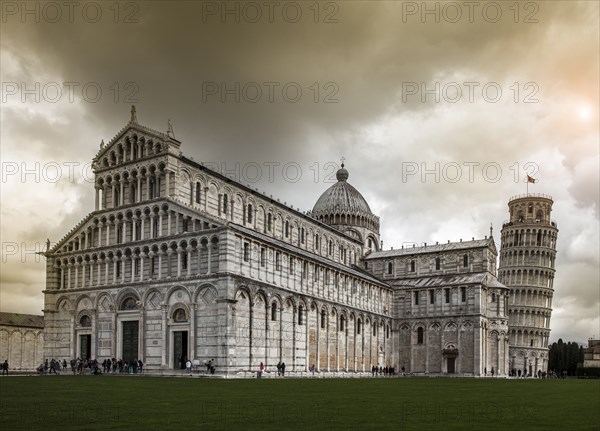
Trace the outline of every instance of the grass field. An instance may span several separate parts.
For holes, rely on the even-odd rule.
[[[507,380],[442,378],[352,379],[270,379],[236,380],[123,376],[29,376],[0,378],[1,430],[175,430],[330,430],[335,429],[358,430],[407,430],[412,429],[445,430],[600,430],[600,380]]]

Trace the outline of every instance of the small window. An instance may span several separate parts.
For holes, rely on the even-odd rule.
[[[415,266],[416,268],[415,260],[411,260],[410,265],[410,272],[415,272]]]
[[[492,295],[492,302],[495,303],[496,301],[496,295],[494,292]]]
[[[277,271],[281,271],[281,254],[280,252],[276,252],[276,259],[275,263],[276,269]]]
[[[196,204],[200,204],[201,202],[201,183],[199,182],[196,183],[196,187],[195,200]]]
[[[463,267],[467,268],[469,264],[469,260],[468,255],[465,254],[463,257]]]
[[[430,304],[434,304],[435,300],[435,291],[433,290],[429,290],[429,294]]]
[[[289,270],[290,274],[293,274],[295,269],[295,261],[294,257],[290,257],[289,260]]]
[[[417,330],[417,344],[423,344],[424,336],[424,329],[421,327],[420,326]]]
[[[359,319],[358,318],[357,325],[357,334],[361,334],[362,326],[362,321]]]
[[[345,329],[345,316],[341,315],[343,316],[340,316],[340,322],[339,329],[340,331],[344,331]]]
[[[261,267],[265,267],[266,263],[266,249],[263,247],[262,246],[260,253],[260,263]]]
[[[298,325],[303,325],[304,323],[304,319],[303,315],[304,313],[304,309],[303,305],[299,305],[298,310]]]
[[[305,240],[305,232],[304,228],[301,228],[301,234],[300,236],[301,244],[304,244]]]
[[[188,254],[184,252],[183,254],[182,252],[182,258],[181,260],[182,264],[182,268],[183,270],[187,270],[188,268]]]
[[[438,256],[435,260],[435,268],[436,270],[440,270],[441,266],[441,260]]]
[[[223,213],[225,213],[225,215],[228,211],[228,196],[229,195],[225,194],[223,196]]]
[[[121,277],[121,272],[122,264],[121,260],[118,260],[116,263],[116,277]]]
[[[388,262],[387,269],[388,276],[389,274],[390,276],[393,272],[393,266],[392,262]]]
[[[322,310],[321,313],[321,329],[325,329],[326,325],[326,314],[325,310]]]
[[[329,240],[328,254],[331,255],[333,254],[333,241],[331,240]]]
[[[284,231],[285,237],[288,238],[289,236],[290,227],[289,226],[289,221],[286,220],[285,222]]]
[[[462,302],[466,302],[466,287],[461,287],[461,300]]]
[[[250,261],[249,260],[249,244],[246,242],[244,242],[243,249],[243,260],[246,262]]]
[[[377,334],[377,326],[374,324],[373,323],[372,334],[374,336],[378,335]]]
[[[275,302],[273,302],[271,306],[271,319],[272,321],[276,321],[277,319],[277,303]]]
[[[247,209],[247,222],[251,224],[253,221],[253,208],[252,204],[248,204]]]
[[[419,293],[420,292],[416,291],[414,293],[414,301],[415,305],[419,305]]]
[[[267,231],[271,232],[270,231],[272,230],[272,215],[270,212],[267,216]]]
[[[450,290],[449,288],[445,288],[445,303],[450,303]]]
[[[80,319],[80,325],[83,327],[91,327],[91,320],[89,316],[87,315],[83,315]]]

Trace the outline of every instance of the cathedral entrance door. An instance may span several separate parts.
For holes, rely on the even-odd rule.
[[[80,352],[79,357],[83,360],[90,359],[91,355],[91,335],[87,334],[89,335],[81,335],[79,336],[80,342]]]
[[[123,328],[122,357],[123,361],[130,362],[135,359],[139,359],[138,352],[139,326],[138,321],[122,321]]]
[[[185,369],[185,364],[188,358],[188,331],[177,331],[172,333],[174,337],[173,342],[173,360],[174,368],[178,368]]]
[[[455,372],[455,357],[448,357],[447,360],[447,373],[450,374],[454,374]]]

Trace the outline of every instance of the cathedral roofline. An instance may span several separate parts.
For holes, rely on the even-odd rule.
[[[305,213],[291,207],[279,201],[245,185],[220,173],[211,169],[203,164],[191,159],[183,154],[178,157],[178,158],[186,163],[188,163],[199,169],[207,172],[221,180],[235,185],[248,193],[268,201],[272,204],[295,214],[295,215],[318,225],[324,229],[357,244],[362,244],[359,240],[342,232],[334,227],[324,223],[311,216],[309,211]]]
[[[123,127],[117,133],[110,141],[100,148],[94,157],[95,160],[99,159],[102,156],[109,150],[109,148],[131,129],[144,133],[151,135],[156,138],[158,138],[167,142],[171,142],[180,145],[181,143],[180,141],[171,136],[166,133],[158,131],[142,125],[136,122],[131,121]]]
[[[416,246],[390,250],[375,251],[364,257],[363,260],[368,260],[401,256],[420,254],[441,252],[477,248],[488,247],[492,245],[495,251],[495,245],[493,237],[487,237],[484,239],[456,242],[451,242],[443,244],[437,244],[421,246]]]

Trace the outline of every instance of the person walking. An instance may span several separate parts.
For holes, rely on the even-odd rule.
[[[264,370],[265,367],[264,366],[263,362],[260,362],[259,369],[259,371],[257,375],[257,378],[262,378],[262,374]]]
[[[185,364],[187,373],[191,376],[192,374],[192,362],[188,359]]]
[[[2,365],[2,375],[6,374],[7,375],[8,375],[9,365],[7,360],[6,359]]]
[[[284,377],[285,375],[285,369],[286,367],[285,362],[282,362],[281,365],[281,376]]]

